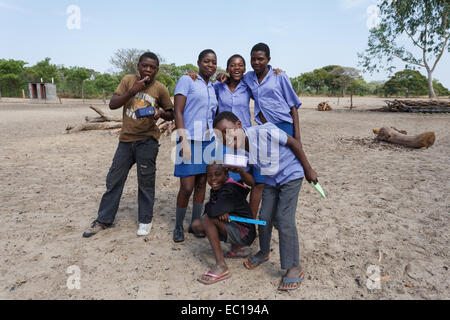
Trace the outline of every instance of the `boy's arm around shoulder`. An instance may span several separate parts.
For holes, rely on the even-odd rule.
[[[294,138],[288,135],[287,136],[287,141],[286,146],[289,147],[298,159],[302,165],[304,170],[305,176],[305,177],[309,183],[314,182],[314,183],[318,183],[317,173],[313,170],[305,154],[302,145],[300,140],[300,142]]]
[[[160,117],[167,121],[171,121],[174,120],[174,106],[170,97],[169,91],[167,87],[162,84],[160,84],[160,95],[159,99],[160,105],[159,107],[162,107],[162,111]]]

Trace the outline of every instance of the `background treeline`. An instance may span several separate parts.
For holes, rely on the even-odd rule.
[[[142,53],[150,50],[126,49],[120,49],[115,52],[110,61],[117,71],[109,73],[99,73],[94,70],[76,66],[70,67],[52,64],[49,57],[30,67],[28,63],[20,60],[11,60],[0,59],[0,91],[2,97],[22,97],[22,89],[29,98],[28,82],[52,82],[52,78],[57,87],[57,93],[60,98],[109,98],[117,87],[123,75],[137,73],[136,67],[139,58]],[[355,68],[331,65],[305,73],[291,80],[294,90],[300,95],[320,95],[335,96],[358,95],[373,95],[386,97],[401,96],[409,97],[426,95],[428,91],[427,78],[417,71],[411,70],[405,70],[397,73],[386,82],[380,81],[366,82],[361,75],[359,70]],[[198,68],[191,64],[182,65],[168,64],[160,56],[160,69],[157,79],[167,86],[172,96],[178,79],[188,71],[192,70],[198,72]],[[438,96],[450,96],[450,91],[441,84],[438,80],[434,80],[434,88]],[[217,73],[225,71],[219,67]]]
[[[334,96],[359,95],[359,96],[372,95],[383,97],[395,97],[400,96],[404,97],[421,96],[428,94],[428,79],[418,71],[406,69],[395,74],[387,81],[378,81],[366,82],[361,75],[359,70],[354,68],[331,65],[303,74],[295,78],[291,78],[291,82],[295,91],[300,95],[319,95]],[[442,85],[436,78],[433,82],[434,88],[438,96],[450,96],[450,91]]]

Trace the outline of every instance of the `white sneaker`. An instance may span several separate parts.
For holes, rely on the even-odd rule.
[[[152,227],[152,223],[148,224],[144,224],[140,223],[139,226],[139,230],[138,228],[137,235],[140,236],[145,236],[149,235],[150,232]]]

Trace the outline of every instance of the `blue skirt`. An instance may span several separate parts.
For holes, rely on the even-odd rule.
[[[215,138],[210,141],[190,141],[191,149],[191,159],[185,160],[181,155],[181,144],[177,142],[174,176],[180,178],[184,178],[197,175],[206,174],[206,168],[208,164],[215,160]]]
[[[278,128],[282,130],[287,134],[293,137],[294,137],[294,128],[293,123],[283,122],[275,124]]]

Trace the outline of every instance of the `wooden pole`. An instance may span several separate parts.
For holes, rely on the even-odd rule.
[[[84,94],[84,81],[83,79],[82,86],[82,103],[83,105],[85,101]]]
[[[25,93],[23,88],[22,91],[23,98],[25,101]]]
[[[351,104],[350,109],[353,109],[353,91],[351,91]]]

